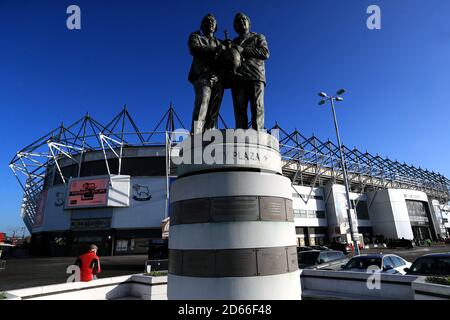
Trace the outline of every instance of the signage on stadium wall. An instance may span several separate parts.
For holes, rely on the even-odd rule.
[[[149,187],[147,186],[142,185],[138,184],[134,184],[133,187],[134,192],[133,197],[134,200],[137,201],[149,201],[152,197],[151,193],[150,195]]]
[[[39,199],[37,203],[36,212],[34,219],[33,227],[37,227],[42,225],[43,221],[44,214],[46,202],[47,200],[48,190],[45,190],[41,192]]]
[[[162,235],[162,239],[168,239],[169,237],[170,221],[170,217],[163,219],[161,223]]]
[[[55,197],[56,198],[54,204],[56,207],[60,207],[64,205],[65,201],[65,194],[62,192],[56,192]]]
[[[75,209],[110,207],[115,207],[119,208],[128,207],[131,195],[130,194],[130,176],[126,175],[104,175],[106,176],[101,176],[77,178],[70,179],[66,191],[65,204],[64,209],[68,210]],[[59,204],[58,199],[55,200],[55,207]],[[142,196],[146,192],[141,190],[140,192]]]
[[[107,206],[109,179],[107,178],[99,178],[97,179],[81,179],[71,180],[69,184],[66,205],[67,208],[77,208],[99,206]]]
[[[81,231],[90,230],[88,231],[97,230],[106,230],[110,229],[111,225],[111,218],[96,218],[94,219],[76,219],[71,221],[71,230],[74,231]]]
[[[168,178],[169,189],[167,197],[167,216],[170,217],[170,203],[171,187],[173,183],[177,178],[178,177],[170,176]]]
[[[169,191],[167,197],[167,215],[169,216],[162,220],[161,224],[162,234],[162,239],[168,239],[169,237],[170,223],[170,194],[171,194],[170,190],[173,183],[176,179],[176,177],[170,176],[169,178],[168,176]]]

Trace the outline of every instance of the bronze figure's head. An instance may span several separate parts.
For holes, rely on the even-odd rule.
[[[234,19],[234,28],[236,32],[240,35],[244,35],[248,33],[249,33],[251,24],[250,18],[246,15],[243,13],[237,13]]]
[[[217,30],[217,21],[213,14],[208,14],[202,19],[200,28],[204,34],[212,34],[216,32]]]

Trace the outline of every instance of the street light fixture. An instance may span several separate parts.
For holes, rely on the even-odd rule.
[[[338,90],[336,93],[337,96],[339,96],[345,93],[346,91],[346,90],[342,88],[343,89]]]
[[[351,213],[351,204],[349,186],[346,168],[344,156],[343,147],[341,142],[337,120],[334,104],[334,100],[339,102],[345,100],[340,96],[346,92],[345,88],[337,91],[335,96],[329,96],[324,92],[320,92],[319,96],[323,98],[319,103],[319,105],[323,105],[330,100],[334,123],[338,145],[343,175],[347,201],[347,215],[349,223],[351,236],[355,252],[355,255],[359,255],[359,247],[356,239],[354,230],[353,225],[353,221]]]

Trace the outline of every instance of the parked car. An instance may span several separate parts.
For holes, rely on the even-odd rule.
[[[163,260],[168,259],[168,240],[166,239],[153,239],[149,241],[148,254],[148,260]]]
[[[301,247],[297,247],[297,252],[309,251],[313,250],[311,247],[307,246],[303,246]]]
[[[405,248],[410,249],[414,247],[414,241],[405,239],[394,239],[387,242],[387,247],[390,248]]]
[[[338,242],[334,242],[329,244],[328,243],[327,247],[332,250],[342,251],[345,255],[346,255],[352,252],[352,246],[349,244]]]
[[[314,250],[324,251],[325,250],[331,250],[331,249],[325,246],[319,246],[313,245],[315,246],[307,246],[297,247],[297,252],[309,251]]]
[[[330,250],[309,250],[311,251],[298,252],[298,263],[300,269],[308,269],[331,270],[338,270],[342,264],[347,262],[348,260],[344,254],[340,251]]]
[[[327,250],[331,250],[331,249],[325,246],[316,245],[314,246],[310,246],[311,249],[316,250],[323,251]]]
[[[420,257],[416,259],[412,265],[408,268],[403,269],[407,275],[416,275],[429,276],[433,275],[444,276],[450,276],[450,253],[437,253],[433,254],[428,254]]]
[[[342,266],[341,270],[348,271],[363,272],[367,272],[368,266],[375,266],[379,268],[382,273],[393,274],[406,274],[405,268],[409,268],[411,265],[411,263],[400,257],[396,255],[392,254],[365,254],[356,256],[350,259],[346,264]]]

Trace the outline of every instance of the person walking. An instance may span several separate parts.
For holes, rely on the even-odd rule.
[[[83,282],[88,282],[97,279],[96,275],[101,272],[100,261],[99,257],[97,255],[98,248],[96,245],[92,244],[87,252],[83,254],[78,257],[75,263],[80,269],[80,280]]]

